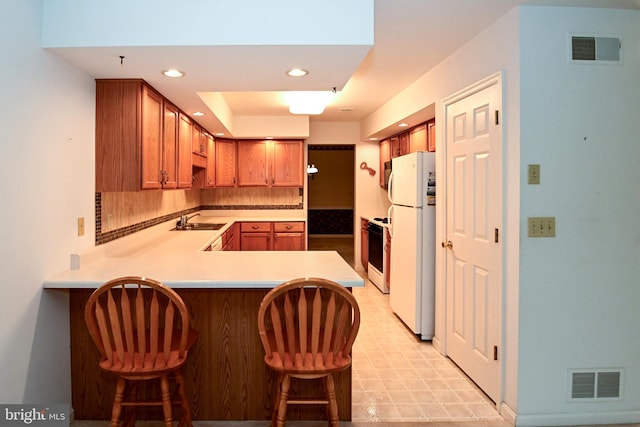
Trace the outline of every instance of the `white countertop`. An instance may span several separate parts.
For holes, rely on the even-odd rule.
[[[242,251],[208,252],[202,251],[214,241],[235,221],[305,221],[299,218],[244,217],[240,218],[209,216],[203,211],[201,216],[193,218],[190,222],[226,223],[225,227],[216,231],[171,231],[175,226],[175,219],[95,248],[82,254],[73,254],[70,259],[73,268],[44,281],[44,288],[73,289],[94,289],[110,279],[123,276],[144,276],[158,280],[173,288],[200,288],[204,289],[245,288],[271,288],[290,279],[305,277],[321,277],[335,281],[347,287],[364,287],[364,281],[336,251]]]

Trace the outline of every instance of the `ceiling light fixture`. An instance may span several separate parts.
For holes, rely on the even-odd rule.
[[[291,77],[301,77],[306,76],[309,72],[306,70],[299,68],[294,68],[287,71],[286,70],[286,74]]]
[[[186,74],[185,73],[179,70],[175,69],[167,69],[169,70],[164,70],[163,69],[162,74],[167,77],[176,78],[182,77]]]
[[[222,132],[217,132],[219,133],[215,133],[215,137],[216,136],[220,137],[226,135]]]
[[[203,116],[206,114],[203,112],[197,111],[193,113],[193,116]]]
[[[289,92],[286,94],[286,98],[289,108],[290,113],[302,115],[317,115],[322,114],[326,106],[332,100],[337,91],[333,90],[331,91],[305,91]]]
[[[404,123],[399,123],[398,126],[401,127],[405,127],[409,126],[408,124],[403,122]]]

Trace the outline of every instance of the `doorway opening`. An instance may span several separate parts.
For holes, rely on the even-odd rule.
[[[352,267],[355,266],[354,249],[355,167],[355,145],[308,145],[308,164],[316,167],[318,172],[308,176],[307,190],[308,200],[307,206],[308,250],[336,250]]]

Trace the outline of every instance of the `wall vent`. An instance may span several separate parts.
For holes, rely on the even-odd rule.
[[[619,38],[607,37],[577,36],[571,36],[571,59],[574,61],[588,61],[619,62],[621,57],[621,42]]]
[[[569,400],[574,401],[605,400],[622,400],[622,394],[623,377],[621,369],[604,369],[602,370],[570,370]]]

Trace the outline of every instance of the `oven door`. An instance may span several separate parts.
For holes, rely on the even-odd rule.
[[[369,235],[369,264],[376,268],[380,273],[383,273],[384,249],[383,235],[384,229],[380,226],[376,224],[370,222],[368,227]]]

